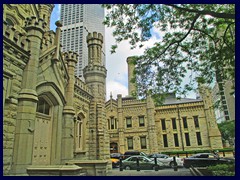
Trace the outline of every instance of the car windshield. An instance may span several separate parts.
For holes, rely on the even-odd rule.
[[[143,152],[139,153],[143,156],[147,157],[147,154]]]
[[[169,156],[164,154],[153,154],[149,156],[152,158],[156,158],[154,157],[161,158],[169,158]]]
[[[138,158],[140,162],[141,161],[149,162],[154,160],[148,158],[144,156],[134,156],[130,157],[123,161],[137,161]]]

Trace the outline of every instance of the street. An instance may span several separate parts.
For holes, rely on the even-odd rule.
[[[126,170],[120,171],[119,168],[114,168],[109,172],[107,176],[192,176],[189,169],[187,168],[178,168],[177,172],[176,170],[175,172],[174,169],[170,168],[166,168],[158,171],[150,170],[143,170],[139,171],[135,170]]]

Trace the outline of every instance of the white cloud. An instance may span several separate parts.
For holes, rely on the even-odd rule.
[[[112,94],[113,98],[116,99],[118,94],[122,94],[123,98],[124,97],[128,95],[128,90],[126,86],[122,85],[122,84],[115,81],[108,81],[106,91],[106,99],[109,100],[110,98],[110,94]]]
[[[138,48],[131,50],[128,41],[124,41],[119,44],[118,43],[118,48],[116,49],[116,53],[112,54],[110,53],[111,47],[111,46],[115,44],[115,40],[113,36],[112,37],[113,28],[106,28],[105,30],[106,52],[106,67],[108,72],[107,74],[107,78],[106,83],[108,93],[112,92],[112,93],[116,95],[118,94],[122,94],[123,96],[127,95],[128,81],[128,74],[127,61],[126,63],[127,57],[131,56],[142,55],[144,51],[144,48]],[[156,42],[160,40],[155,36],[154,36],[148,41],[144,43],[144,47],[150,47]],[[114,87],[110,87],[114,84],[112,83],[115,82]],[[107,99],[109,99],[109,94],[107,94]],[[155,28],[153,32],[156,32]],[[113,92],[117,90],[117,93]]]

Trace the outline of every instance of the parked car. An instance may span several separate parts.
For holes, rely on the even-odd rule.
[[[155,157],[160,161],[166,166],[168,167],[171,166],[169,167],[174,167],[174,164],[173,157],[171,157],[165,154],[161,154],[155,153],[154,154],[150,154],[148,157],[151,159],[154,159]],[[176,160],[177,166],[181,167],[182,165],[183,167],[183,158],[180,158],[176,157]]]
[[[140,170],[149,170],[153,169],[153,170],[157,167],[158,169],[162,169],[164,166],[163,162],[157,161],[157,166],[155,165],[155,161],[146,157],[147,156],[142,156],[136,155],[138,156],[133,156],[129,157],[126,159],[122,161],[122,165],[123,169],[130,170],[137,169],[137,159],[139,159],[139,164]]]
[[[203,167],[215,165],[220,164],[230,164],[235,162],[235,159],[227,158],[221,158],[217,155],[212,153],[200,153],[196,154],[187,158],[184,158],[184,159],[183,163],[184,167],[189,168],[190,166],[199,167]]]
[[[138,155],[147,157],[147,154],[143,152],[135,151],[126,151],[122,157],[122,159],[127,159],[129,157]]]
[[[120,160],[115,158],[111,158],[112,166],[112,168],[116,168],[119,167],[120,163]]]
[[[111,158],[120,159],[120,157],[124,156],[120,153],[111,153],[110,156]]]
[[[121,156],[122,158],[122,154],[120,153],[111,153],[110,155],[112,163],[112,167],[114,168],[119,167],[120,161],[121,160],[119,160]]]

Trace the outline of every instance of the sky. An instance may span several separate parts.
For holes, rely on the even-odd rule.
[[[112,94],[113,98],[116,99],[118,94],[122,94],[123,98],[124,97],[128,95],[128,74],[127,63],[126,61],[129,56],[141,55],[144,51],[144,48],[151,47],[153,44],[161,39],[161,36],[157,29],[152,29],[152,35],[151,39],[144,43],[145,47],[140,49],[138,48],[131,50],[130,47],[129,43],[126,41],[121,42],[116,50],[116,53],[112,54],[110,53],[111,47],[111,46],[115,44],[115,41],[113,36],[112,35],[113,29],[111,28],[105,27],[105,34],[106,62],[107,75],[106,82],[106,99],[109,100],[110,98],[110,94]],[[50,28],[55,31],[56,29],[55,22],[60,19],[60,5],[56,3],[52,13],[50,23],[51,21],[51,26]],[[190,93],[187,98],[196,98],[196,95],[194,93]]]

